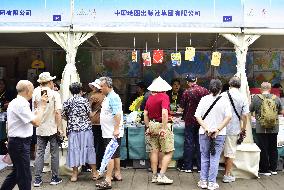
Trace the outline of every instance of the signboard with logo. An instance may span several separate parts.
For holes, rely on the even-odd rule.
[[[19,0],[0,0],[0,26],[39,26],[37,27],[46,26],[69,26],[71,23],[71,19],[70,12],[71,11],[70,4],[70,0],[31,0],[27,1]]]
[[[166,1],[162,0],[146,0],[142,1],[116,0],[112,0],[104,1],[100,0],[96,1],[92,0],[85,0],[83,1],[76,1],[75,6],[74,25],[94,26],[106,28],[111,27],[150,27],[195,27],[238,27],[242,26],[242,12],[243,12],[241,0],[230,1],[222,0],[214,1],[216,0],[177,0],[179,1],[171,0]]]
[[[127,31],[127,27],[141,28],[141,32],[151,29],[163,30],[165,28],[215,28],[265,27],[274,28],[284,28],[284,23],[283,18],[284,14],[283,7],[284,9],[283,0],[235,0],[231,1],[225,0],[170,0],[166,1],[162,0],[145,0],[141,1],[119,0],[31,0],[27,1],[19,0],[0,0],[0,26],[70,26],[72,23],[74,27],[96,28],[98,31],[111,28],[112,30],[123,29]],[[74,18],[71,24],[71,2],[74,2]]]

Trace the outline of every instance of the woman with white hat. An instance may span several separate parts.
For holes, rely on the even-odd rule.
[[[172,184],[174,181],[166,177],[165,173],[170,162],[172,158],[174,149],[174,135],[170,124],[168,124],[168,120],[170,108],[170,103],[169,96],[165,92],[172,88],[167,82],[160,77],[157,77],[147,89],[152,92],[147,101],[144,112],[144,120],[146,128],[146,140],[148,152],[150,152],[150,156],[151,166],[153,174],[152,179],[152,183],[165,184]],[[162,160],[162,166],[159,174],[157,174],[158,156],[160,151],[164,153]]]

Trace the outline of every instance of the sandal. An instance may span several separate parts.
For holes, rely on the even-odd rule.
[[[92,180],[96,181],[104,177],[102,176],[104,175],[100,175],[98,174],[97,176],[95,175],[92,176]]]
[[[112,178],[112,181],[122,181],[124,179],[120,178],[119,178],[114,175]]]
[[[97,187],[102,190],[105,189],[112,189],[112,186],[105,180],[101,182],[97,184],[96,183],[96,187]]]

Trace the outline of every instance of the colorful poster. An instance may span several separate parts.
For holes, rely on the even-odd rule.
[[[135,51],[132,51],[132,62],[137,62],[137,51],[133,50]]]
[[[221,57],[221,53],[219,52],[214,52],[212,53],[211,64],[212,66],[216,66],[216,67],[220,65]]]
[[[195,52],[195,48],[193,47],[186,47],[185,56],[185,60],[188,61],[194,61]]]
[[[180,66],[181,64],[181,53],[179,52],[177,53],[171,53],[171,56],[172,66]]]
[[[143,65],[144,66],[151,66],[151,57],[150,52],[144,52],[146,53],[142,53]]]
[[[159,64],[163,63],[163,57],[164,55],[163,50],[153,50],[153,64]]]
[[[254,71],[270,71],[279,70],[280,68],[280,55],[281,55],[279,51],[257,51],[253,53],[254,69]]]

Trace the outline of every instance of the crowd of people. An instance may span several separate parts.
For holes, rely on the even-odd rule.
[[[195,165],[200,173],[200,179],[198,183],[199,188],[212,190],[220,188],[216,181],[221,154],[224,150],[225,164],[225,172],[222,181],[226,183],[234,182],[235,178],[232,173],[233,162],[237,152],[237,144],[241,142],[245,134],[249,113],[254,113],[256,120],[256,132],[257,144],[261,150],[259,168],[259,174],[267,175],[277,175],[277,134],[279,129],[278,114],[283,114],[283,105],[277,96],[270,94],[271,84],[265,81],[261,85],[261,95],[255,95],[249,105],[247,98],[240,93],[241,81],[236,75],[229,80],[229,90],[223,91],[222,82],[218,79],[211,79],[208,89],[197,84],[197,77],[191,74],[186,77],[187,88],[182,91],[180,79],[174,79],[170,85],[160,77],[154,79],[147,92],[144,83],[139,84],[138,96],[145,96],[140,108],[144,113],[146,150],[149,154],[151,164],[152,176],[151,182],[159,184],[172,184],[173,180],[166,177],[166,172],[175,150],[173,129],[171,120],[173,114],[181,114],[185,122],[184,137],[184,150],[183,159],[179,160],[178,167],[181,172],[192,173]],[[35,126],[37,139],[34,179],[33,186],[38,187],[42,186],[42,173],[44,165],[44,156],[49,142],[51,157],[51,176],[50,185],[59,185],[62,181],[59,175],[59,149],[60,141],[65,134],[63,128],[62,119],[67,121],[66,135],[68,139],[68,144],[66,160],[66,165],[73,169],[70,180],[75,183],[78,179],[79,167],[88,164],[92,172],[91,179],[96,181],[104,177],[97,170],[101,164],[106,146],[115,138],[120,146],[124,132],[122,103],[118,94],[114,91],[112,79],[108,77],[101,77],[88,84],[92,91],[86,96],[83,92],[81,83],[72,83],[69,88],[72,95],[68,100],[62,101],[53,81],[56,77],[51,76],[49,72],[44,72],[39,75],[38,81],[40,85],[35,89],[30,81],[22,80],[17,83],[16,88],[18,95],[13,100],[7,99],[2,107],[7,110],[8,148],[4,153],[8,152],[13,163],[13,169],[1,186],[0,190],[12,190],[16,184],[20,190],[30,190],[32,183],[32,176],[30,168],[30,146]],[[120,169],[120,149],[117,148],[107,165],[104,179],[95,185],[100,189],[112,189],[112,181],[122,181],[122,175]],[[7,139],[1,139],[1,151],[4,146]],[[5,90],[0,97],[6,97]],[[33,107],[30,107],[30,99]],[[0,91],[2,85],[0,80]]]

